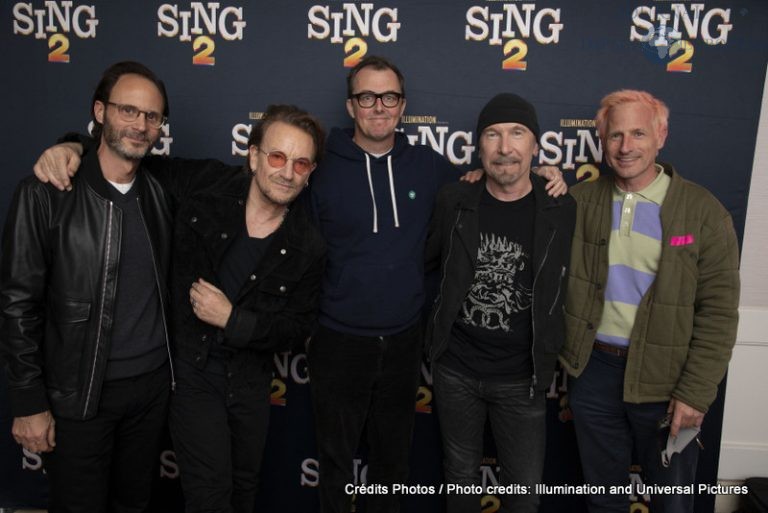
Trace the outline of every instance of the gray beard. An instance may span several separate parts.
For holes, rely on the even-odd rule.
[[[108,146],[117,154],[123,158],[134,161],[141,160],[148,152],[151,147],[151,144],[145,151],[135,150],[131,150],[122,143],[121,138],[129,131],[126,129],[119,131],[115,129],[106,120],[102,128],[104,139]]]

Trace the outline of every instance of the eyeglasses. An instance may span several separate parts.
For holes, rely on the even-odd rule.
[[[267,156],[267,160],[270,166],[276,168],[281,168],[285,166],[288,161],[293,161],[292,170],[298,174],[305,175],[313,169],[314,165],[309,159],[303,158],[292,159],[288,158],[286,154],[278,150],[268,152],[264,151],[260,148],[257,150]]]
[[[349,98],[355,98],[359,106],[363,108],[369,108],[373,107],[378,99],[380,99],[384,107],[391,108],[396,107],[404,96],[400,93],[394,92],[375,93],[371,92],[361,92],[363,93],[352,94]]]
[[[149,125],[153,128],[157,129],[163,126],[167,122],[167,117],[158,112],[150,111],[144,111],[133,105],[127,104],[120,104],[109,101],[105,103],[116,107],[119,115],[123,121],[132,122],[138,118],[140,114],[144,114],[146,122]]]

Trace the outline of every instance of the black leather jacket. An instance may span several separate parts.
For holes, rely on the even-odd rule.
[[[2,242],[2,264],[0,268],[0,305],[3,315],[0,341],[5,357],[12,416],[26,416],[50,410],[58,417],[85,420],[96,414],[110,350],[110,342],[121,240],[121,212],[108,198],[108,185],[103,176],[94,150],[84,158],[70,192],[62,192],[31,177],[19,183],[7,216]],[[157,286],[164,313],[167,305],[167,272],[169,267],[172,221],[171,204],[163,189],[156,180],[140,169],[134,186],[139,188],[140,211],[150,237]]]
[[[575,202],[569,194],[555,199],[546,194],[544,180],[535,175],[531,175],[536,204],[533,257],[534,280],[531,313],[533,317],[533,336],[532,349],[533,372],[530,388],[540,390],[549,386],[552,379],[559,350],[564,341],[564,320],[562,312],[566,290],[566,279],[575,220]],[[432,268],[439,260],[441,267],[439,292],[429,319],[426,342],[426,351],[431,360],[437,360],[446,350],[450,339],[451,330],[474,279],[479,240],[479,203],[486,183],[484,179],[473,184],[461,182],[445,186],[438,195],[427,243],[427,266]]]
[[[229,321],[223,330],[199,320],[193,313],[189,299],[190,285],[200,277],[220,288],[217,271],[237,235],[244,229],[245,207],[252,176],[240,167],[229,166],[215,160],[196,160],[149,157],[144,161],[149,171],[162,182],[174,199],[178,207],[174,233],[174,262],[172,268],[171,304],[174,340],[174,356],[200,369],[204,368],[211,350],[220,346],[222,350],[237,356],[229,361],[233,379],[253,379],[258,371],[271,372],[274,352],[301,345],[311,333],[316,320],[321,276],[324,268],[326,247],[320,234],[308,217],[302,200],[294,202],[280,227],[274,234],[264,254],[236,298],[231,298],[233,308]]]

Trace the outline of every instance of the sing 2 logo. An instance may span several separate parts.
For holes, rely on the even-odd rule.
[[[313,5],[308,12],[307,39],[329,40],[332,44],[344,44],[344,67],[353,67],[368,53],[368,43],[366,39],[372,35],[377,42],[382,43],[396,42],[401,24],[398,20],[398,9],[386,7],[376,9],[373,3],[343,3],[340,10],[333,10],[327,5]]]
[[[73,1],[64,1],[58,2],[49,0],[44,2],[44,8],[35,8],[31,2],[16,3],[13,7],[13,33],[25,36],[34,35],[34,39],[47,39],[48,49],[48,61],[55,63],[70,63],[70,43],[69,34],[73,34],[80,39],[96,38],[96,26],[100,23],[96,16],[96,8],[92,5],[79,5],[75,7]]]
[[[527,56],[529,48],[528,43],[532,34],[536,42],[543,45],[558,44],[561,30],[565,27],[561,21],[561,9],[542,8],[537,11],[535,3],[505,3],[500,6],[501,10],[495,12],[488,6],[471,6],[466,13],[465,40],[482,42],[487,41],[490,46],[503,45],[503,53],[502,70],[526,71],[528,66]]]
[[[690,41],[699,38],[707,46],[726,45],[729,33],[733,27],[731,20],[731,9],[714,8],[707,10],[704,3],[673,3],[669,5],[670,12],[662,12],[661,6],[637,6],[632,13],[632,25],[630,29],[630,41],[639,41],[645,44],[644,48],[655,58],[667,62],[665,71],[689,73],[693,71],[694,44]],[[683,40],[683,28],[687,39]],[[713,25],[716,31],[713,35]]]
[[[243,16],[243,8],[228,6],[222,9],[220,2],[190,2],[190,10],[180,10],[177,4],[163,4],[157,9],[158,24],[157,22],[158,37],[178,38],[182,42],[192,42],[193,55],[192,60],[193,65],[214,66],[216,59],[214,55],[216,48],[216,43],[212,36],[220,35],[225,41],[242,40],[246,23]]]

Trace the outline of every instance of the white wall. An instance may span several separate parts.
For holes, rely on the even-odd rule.
[[[741,280],[740,321],[736,345],[729,368],[719,469],[719,478],[725,480],[739,480],[754,476],[768,476],[768,361],[768,72],[764,88],[755,157],[753,166],[741,262]]]

